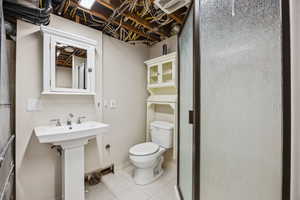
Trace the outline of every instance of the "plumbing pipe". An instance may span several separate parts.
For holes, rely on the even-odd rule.
[[[6,34],[12,36],[16,36],[16,26],[11,23],[7,21],[4,22],[6,33]]]
[[[58,11],[57,10],[58,15],[61,15],[65,6],[66,0],[62,0],[62,1],[59,6]]]

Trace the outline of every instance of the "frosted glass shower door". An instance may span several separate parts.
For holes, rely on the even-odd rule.
[[[281,0],[200,0],[199,20],[200,24],[201,80],[201,141],[200,184],[200,200],[281,200],[282,194],[282,94],[282,75],[281,20]]]
[[[182,196],[184,200],[192,200],[193,188],[193,126],[189,120],[189,113],[193,108],[193,15],[192,11],[191,11],[187,20],[179,37],[179,74],[180,80],[179,105],[180,109],[179,116],[179,147],[178,178],[178,187]]]

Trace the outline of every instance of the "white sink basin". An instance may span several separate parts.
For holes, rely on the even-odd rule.
[[[108,131],[108,129],[109,125],[107,124],[102,123],[93,121],[87,121],[89,122],[84,122],[80,124],[72,124],[72,126],[62,125],[64,126],[46,126],[36,127],[34,130],[37,137],[40,143],[50,143],[55,144],[57,143],[68,142],[72,140],[90,139],[95,137],[100,134]]]
[[[84,185],[84,145],[88,143],[88,140],[94,138],[102,133],[107,132],[109,125],[103,123],[92,121],[84,122],[80,124],[74,124],[71,126],[63,125],[65,126],[48,126],[36,127],[34,130],[37,137],[40,143],[51,143],[55,145],[59,145],[63,148],[62,163],[62,175],[63,185],[62,183],[63,199],[66,200],[85,200]]]

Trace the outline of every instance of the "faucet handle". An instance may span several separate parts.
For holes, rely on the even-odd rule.
[[[70,126],[72,125],[72,118],[75,116],[73,115],[75,114],[69,113],[67,119],[67,125]]]
[[[56,122],[56,126],[61,126],[61,124],[60,119],[53,119],[49,121],[52,122]]]
[[[79,118],[78,116],[77,124],[81,124],[82,123],[82,119],[86,119],[86,117],[84,116],[80,116]]]

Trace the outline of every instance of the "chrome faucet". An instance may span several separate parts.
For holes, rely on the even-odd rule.
[[[87,118],[84,116],[80,116],[79,118],[78,116],[77,124],[81,124],[82,123],[82,119],[83,119]]]
[[[72,125],[72,118],[75,116],[71,113],[70,112],[67,120],[67,125],[70,126]]]
[[[61,126],[61,124],[60,119],[53,119],[49,121],[52,122],[56,122],[56,126]]]

